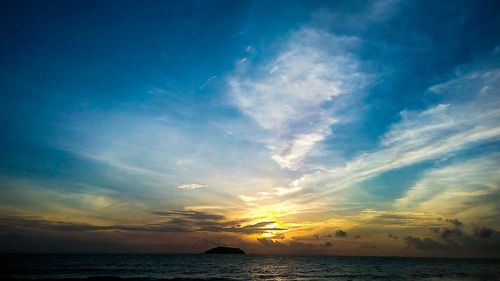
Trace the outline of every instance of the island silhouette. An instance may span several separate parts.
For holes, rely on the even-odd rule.
[[[238,248],[234,248],[228,247],[219,246],[208,250],[203,253],[206,254],[244,254],[246,253],[242,250]]]

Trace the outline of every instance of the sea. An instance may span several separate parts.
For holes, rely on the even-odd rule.
[[[0,269],[0,280],[12,279],[23,280],[76,280],[198,280],[500,280],[500,260],[490,259],[425,258],[320,256],[287,256],[251,255],[155,254],[2,254]]]

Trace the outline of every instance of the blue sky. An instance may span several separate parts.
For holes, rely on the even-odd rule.
[[[500,6],[494,1],[379,1],[370,1],[130,1],[7,1],[0,10],[0,62],[0,188],[1,242],[10,251],[24,251],[31,247],[45,251],[61,240],[71,244],[73,252],[92,245],[93,251],[132,251],[195,252],[214,244],[238,245],[262,253],[308,253],[382,255],[461,255],[498,256],[500,241],[498,213],[499,177],[496,171],[499,161],[500,115],[499,106]],[[441,245],[430,252],[426,244]],[[349,235],[335,237],[337,229]]]

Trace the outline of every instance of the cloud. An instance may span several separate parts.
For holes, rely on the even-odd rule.
[[[175,223],[154,224],[134,225],[96,225],[83,223],[67,222],[47,220],[40,217],[24,217],[13,216],[9,217],[4,217],[0,218],[0,225],[5,226],[9,226],[10,229],[21,229],[19,230],[27,229],[47,231],[66,232],[94,232],[111,231],[144,232],[184,232],[192,230],[186,226],[188,225],[179,222]]]
[[[177,186],[177,188],[182,189],[194,189],[207,188],[208,186],[201,184],[193,183],[190,183],[186,184],[182,184]]]
[[[257,197],[255,196],[239,195],[238,198],[250,205],[254,205],[259,201],[280,197],[284,198],[285,196],[292,195],[295,193],[299,192],[302,188],[297,186],[293,186],[293,182],[290,187],[286,188],[287,187],[274,187],[272,188],[268,191],[259,192]]]
[[[484,226],[477,226],[479,227],[475,227],[473,231],[474,235],[474,236],[482,238],[489,238],[493,235],[497,233],[495,230]]]
[[[441,251],[450,254],[454,254],[467,253],[468,255],[491,256],[498,256],[498,252],[500,249],[500,236],[497,231],[491,228],[483,226],[476,226],[470,232],[463,228],[463,224],[457,224],[457,220],[447,220],[448,224],[452,221],[452,226],[435,227],[431,228],[431,234],[435,237],[429,237],[421,238],[413,236],[408,236],[404,237],[404,242],[408,248],[412,248],[424,251]]]
[[[500,98],[493,89],[500,87],[500,69],[491,69],[485,66],[478,66],[479,69],[462,75],[450,81],[429,88],[429,95],[440,95],[447,101],[422,111],[415,111],[405,110],[400,113],[401,119],[398,123],[393,124],[381,139],[379,146],[372,151],[361,153],[343,166],[335,167],[304,175],[295,181],[296,186],[318,190],[322,190],[310,195],[303,200],[316,200],[329,194],[346,189],[366,180],[386,172],[431,160],[436,160],[462,150],[467,150],[480,144],[500,140]],[[399,203],[404,205],[403,201],[411,199],[401,199]]]
[[[286,247],[286,244],[278,241],[270,240],[272,239],[262,238],[258,238],[257,241],[262,245],[266,247]]]
[[[348,236],[347,232],[346,232],[342,230],[337,230],[335,233],[335,237],[338,237],[343,238]]]
[[[260,238],[256,239],[259,244],[260,245],[266,248],[275,249],[279,249],[280,251],[276,253],[287,253],[292,254],[303,253],[305,252],[311,254],[325,254],[332,253],[335,249],[335,243],[329,240],[323,240],[309,235],[304,237],[292,237],[292,239],[288,241],[276,241],[275,239],[265,238]]]
[[[496,170],[498,163],[498,155],[494,153],[481,156],[468,156],[467,161],[446,163],[448,156],[466,150],[472,150],[480,145],[500,140],[500,99],[493,89],[500,87],[500,69],[493,69],[484,65],[474,65],[472,71],[460,73],[457,77],[429,88],[427,95],[439,95],[444,102],[419,111],[403,110],[400,114],[401,120],[389,127],[388,131],[381,137],[378,147],[370,151],[360,153],[343,165],[305,173],[292,181],[287,189],[293,194],[300,192],[303,196],[295,196],[290,200],[298,204],[306,204],[331,198],[330,194],[340,192],[386,172],[432,160],[441,165],[424,173],[421,179],[402,196],[395,201],[393,207],[400,210],[421,210],[420,214],[430,209],[439,210],[443,216],[463,211],[466,216],[480,216],[490,217],[497,213],[498,205],[493,203],[493,199],[499,196],[496,182],[500,179]],[[247,195],[241,199],[254,205],[257,200],[285,200],[291,198],[282,196],[272,191],[254,196]],[[382,214],[376,219],[381,223],[407,223],[414,221],[415,226],[422,224],[424,218],[392,218]]]
[[[41,217],[26,217],[22,216],[0,217],[0,226],[4,227],[24,229],[56,231],[57,232],[100,232],[113,231],[136,232],[162,232],[167,233],[171,232],[178,233],[182,232],[189,233],[198,232],[221,233],[262,234],[270,234],[278,236],[289,228],[279,226],[273,221],[266,220],[258,222],[250,223],[245,219],[231,220],[222,215],[198,211],[184,210],[175,210],[171,211],[156,211],[151,213],[166,219],[145,224],[123,225],[97,225],[91,224],[48,220]]]
[[[352,217],[351,219],[356,219],[356,220],[365,224],[371,224],[389,226],[403,225],[407,226],[420,227],[427,227],[436,225],[436,220],[437,216],[431,213],[423,212],[415,212],[387,211],[381,211],[370,209],[365,209],[359,213],[356,217]]]
[[[456,227],[460,227],[463,226],[463,223],[459,220],[455,218],[456,219],[447,219],[444,221],[448,222]]]
[[[204,89],[211,81],[217,78],[217,76],[213,75],[215,76],[212,76],[205,81],[200,87],[200,89]]]
[[[266,233],[273,234],[280,234],[278,232],[286,231],[288,228],[277,226],[274,221],[267,220],[253,223],[248,223],[247,219],[233,220],[228,220],[225,216],[221,215],[198,211],[182,210],[175,210],[177,211],[157,212],[152,213],[161,216],[168,217],[170,220],[164,223],[175,225],[189,226],[190,229],[194,231],[202,231],[216,233],[224,232],[229,233],[258,234]]]
[[[404,195],[394,201],[394,207],[399,209],[428,210],[433,210],[443,216],[458,216],[466,218],[482,219],[486,219],[496,213],[498,209],[497,205],[493,203],[500,195],[497,187],[500,177],[497,171],[498,163],[498,153],[491,153],[483,156],[470,158],[465,161],[456,161],[430,169],[423,174],[421,179],[408,189]],[[461,222],[457,220],[447,220],[448,223],[459,226]]]
[[[414,248],[418,250],[442,250],[447,249],[446,245],[442,243],[440,243],[430,238],[426,238],[422,239],[417,237],[409,236],[407,236],[403,238],[406,245],[410,248]]]
[[[274,222],[265,221],[257,223],[248,225],[236,225],[230,226],[218,225],[214,225],[200,228],[201,231],[220,232],[236,233],[251,234],[261,234],[265,233],[270,234],[276,237],[280,237],[280,234],[273,234],[276,232],[288,231],[288,228],[273,226]]]
[[[255,47],[254,47],[250,45],[249,45],[245,47],[245,52],[249,53],[253,53],[255,51]]]
[[[321,247],[329,248],[333,247],[333,243],[329,241],[324,242],[326,243],[321,244]]]
[[[441,239],[446,240],[450,238],[451,238],[464,235],[464,233],[460,228],[456,227],[452,228],[442,227],[433,227],[435,228],[431,228],[431,229],[434,233],[439,234]]]
[[[156,211],[152,212],[153,214],[161,216],[172,217],[176,217],[187,218],[195,220],[221,220],[225,218],[224,216],[200,211],[180,210],[176,210],[172,211]]]
[[[367,76],[360,71],[360,63],[349,50],[358,43],[356,38],[335,36],[313,28],[304,28],[291,34],[278,54],[264,65],[238,71],[229,78],[230,96],[236,106],[271,135],[267,145],[271,152],[271,158],[277,162],[281,167],[293,170],[299,170],[303,168],[302,163],[313,151],[316,144],[326,139],[331,133],[331,126],[337,122],[335,111],[342,107],[344,101],[340,97],[356,94],[366,84]]]
[[[448,240],[459,236],[463,236],[464,235],[464,231],[462,229],[463,224],[460,220],[456,219],[445,219],[444,221],[450,224],[452,226],[450,227],[431,227],[432,232],[439,235],[442,240]]]

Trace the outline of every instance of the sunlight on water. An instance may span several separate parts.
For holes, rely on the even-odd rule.
[[[497,280],[500,275],[500,260],[462,259],[399,258],[353,257],[313,256],[272,256],[250,255],[3,255],[6,262],[1,267],[2,277],[25,279],[54,278],[60,279],[69,278],[84,278],[101,276],[127,278],[173,279],[178,278],[211,280],[351,280]]]

